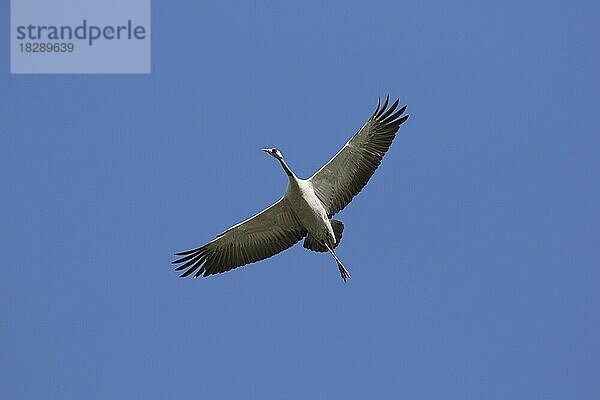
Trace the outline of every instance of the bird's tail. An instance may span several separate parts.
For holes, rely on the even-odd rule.
[[[326,244],[327,249],[332,255],[336,261],[339,271],[344,282],[346,282],[348,278],[352,277],[351,276],[349,272],[344,266],[340,259],[337,256],[335,252],[330,246]]]

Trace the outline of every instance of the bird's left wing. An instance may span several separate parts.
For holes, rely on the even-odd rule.
[[[406,109],[406,105],[396,111],[399,102],[397,99],[388,109],[389,95],[382,106],[378,101],[377,108],[368,120],[362,127],[333,158],[310,178],[314,190],[326,209],[330,218],[344,208],[361,190],[366,184],[380,164],[383,157],[389,148],[401,124],[408,119],[408,115],[402,115]]]
[[[230,228],[218,236],[211,242],[199,248],[174,254],[181,257],[172,262],[180,265],[175,269],[178,271],[185,270],[180,277],[186,277],[194,273],[194,279],[200,275],[207,276],[223,272],[270,257],[292,246],[304,237],[306,233],[297,220],[284,197],[277,202],[254,216]]]

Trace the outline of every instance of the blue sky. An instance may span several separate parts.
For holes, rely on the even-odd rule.
[[[13,399],[199,398],[380,399],[596,399],[600,393],[600,302],[598,114],[600,103],[598,2],[394,2],[325,4],[293,2],[179,4],[155,1],[152,10],[152,75],[9,75],[9,7],[2,5],[0,81],[0,266],[0,395]],[[338,253],[354,277],[345,286],[330,255],[310,253],[299,245],[269,260],[204,280],[180,280],[170,266],[173,252],[200,245],[279,198],[288,182],[277,163],[258,149],[268,146],[279,147],[298,176],[308,177],[335,153],[371,113],[379,95],[399,96],[411,114],[380,168],[365,190],[338,217],[347,225]]]

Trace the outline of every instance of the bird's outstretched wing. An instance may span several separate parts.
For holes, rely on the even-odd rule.
[[[388,109],[389,95],[382,106],[379,101],[376,109],[372,115],[362,127],[331,160],[312,176],[310,180],[317,195],[325,207],[330,217],[341,210],[361,191],[380,164],[383,157],[389,148],[401,124],[408,119],[408,115],[401,116],[407,108],[405,106],[396,111],[399,101],[397,99]]]
[[[186,277],[194,273],[194,278],[202,275],[207,276],[223,272],[270,257],[292,246],[306,235],[306,231],[301,227],[289,206],[286,199],[282,198],[277,202],[254,216],[228,229],[206,245],[192,250],[176,253],[180,258],[176,259],[172,264],[181,264],[175,269],[178,271],[185,270],[180,277]]]

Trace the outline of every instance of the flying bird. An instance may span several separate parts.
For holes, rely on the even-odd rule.
[[[361,191],[380,164],[401,125],[409,118],[405,115],[406,105],[397,110],[399,99],[388,108],[389,95],[382,105],[379,100],[375,110],[368,120],[332,159],[308,179],[299,179],[290,168],[277,148],[260,149],[278,160],[289,179],[285,193],[281,199],[256,215],[228,229],[204,246],[174,254],[178,257],[174,262],[177,271],[184,271],[180,276],[205,277],[227,271],[268,258],[289,248],[305,237],[303,247],[316,252],[330,252],[336,262],[341,276],[345,283],[350,274],[334,251],[341,241],[344,228],[343,222],[331,218],[345,207]]]

